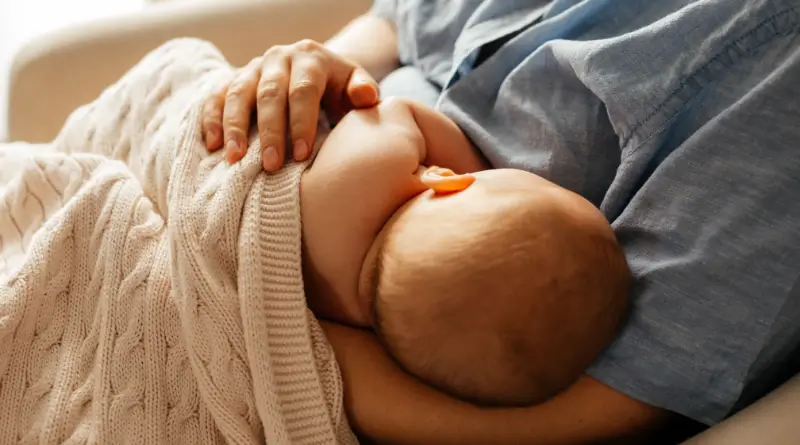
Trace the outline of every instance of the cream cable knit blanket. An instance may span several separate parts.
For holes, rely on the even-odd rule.
[[[0,444],[206,444],[311,444],[356,443],[343,412],[341,379],[333,354],[317,322],[305,307],[301,269],[299,196],[298,187],[303,164],[289,165],[277,176],[261,173],[257,150],[251,150],[242,163],[229,168],[218,154],[207,154],[198,130],[199,103],[209,89],[233,72],[216,49],[201,41],[178,39],[154,51],[97,100],[75,112],[52,145],[0,145]]]

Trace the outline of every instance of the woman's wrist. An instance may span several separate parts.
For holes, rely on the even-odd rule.
[[[396,31],[393,24],[382,18],[367,14],[352,21],[336,35],[325,43],[326,47],[332,51],[364,68],[375,80],[379,81],[399,66],[399,61]]]

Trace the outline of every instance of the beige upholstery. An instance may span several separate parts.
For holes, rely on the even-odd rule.
[[[779,445],[800,444],[800,376],[796,376],[777,390],[742,412],[688,441],[683,445],[758,445],[762,444]]]
[[[42,142],[52,139],[69,113],[77,106],[93,99],[104,88],[118,78],[149,50],[172,38],[194,36],[210,40],[218,46],[233,64],[242,65],[274,44],[289,43],[306,37],[324,41],[352,18],[369,8],[370,0],[217,0],[215,1],[166,3],[151,7],[141,13],[73,28],[40,37],[23,48],[14,60],[10,82],[9,139]]]
[[[303,38],[326,39],[349,20],[368,8],[370,0],[261,0],[241,1],[219,0],[212,3],[188,3],[166,4],[137,15],[68,30],[43,37],[25,47],[16,59],[11,81],[10,128],[11,140],[46,141],[53,137],[69,112],[75,107],[92,99],[107,85],[111,83],[149,50],[172,37],[195,36],[214,41],[234,64],[243,64],[273,44],[292,42]],[[689,441],[687,445],[703,445],[800,444],[800,419],[794,420],[800,412],[800,377],[796,377],[773,394],[736,416]]]

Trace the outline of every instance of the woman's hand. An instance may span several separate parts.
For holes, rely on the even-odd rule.
[[[252,111],[256,111],[263,165],[265,170],[273,172],[281,169],[288,146],[286,138],[291,137],[294,160],[301,161],[308,158],[315,139],[320,104],[332,122],[337,121],[351,109],[371,107],[379,101],[378,83],[362,68],[334,53],[315,41],[304,40],[291,45],[271,47],[263,56],[254,59],[240,71],[233,81],[216,92],[206,100],[203,111],[202,128],[208,149],[213,151],[225,147],[227,162],[236,163],[243,157],[247,148],[247,138]]]

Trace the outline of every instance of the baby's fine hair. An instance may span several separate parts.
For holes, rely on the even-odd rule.
[[[594,220],[565,211],[540,212],[535,205],[522,204],[488,216],[484,220],[442,221],[453,226],[447,236],[432,243],[430,254],[408,259],[389,254],[393,241],[387,238],[378,272],[375,305],[376,331],[393,357],[405,370],[433,386],[460,399],[482,405],[524,406],[543,402],[562,391],[575,381],[612,340],[625,314],[630,277],[625,257],[605,219],[598,212]]]

